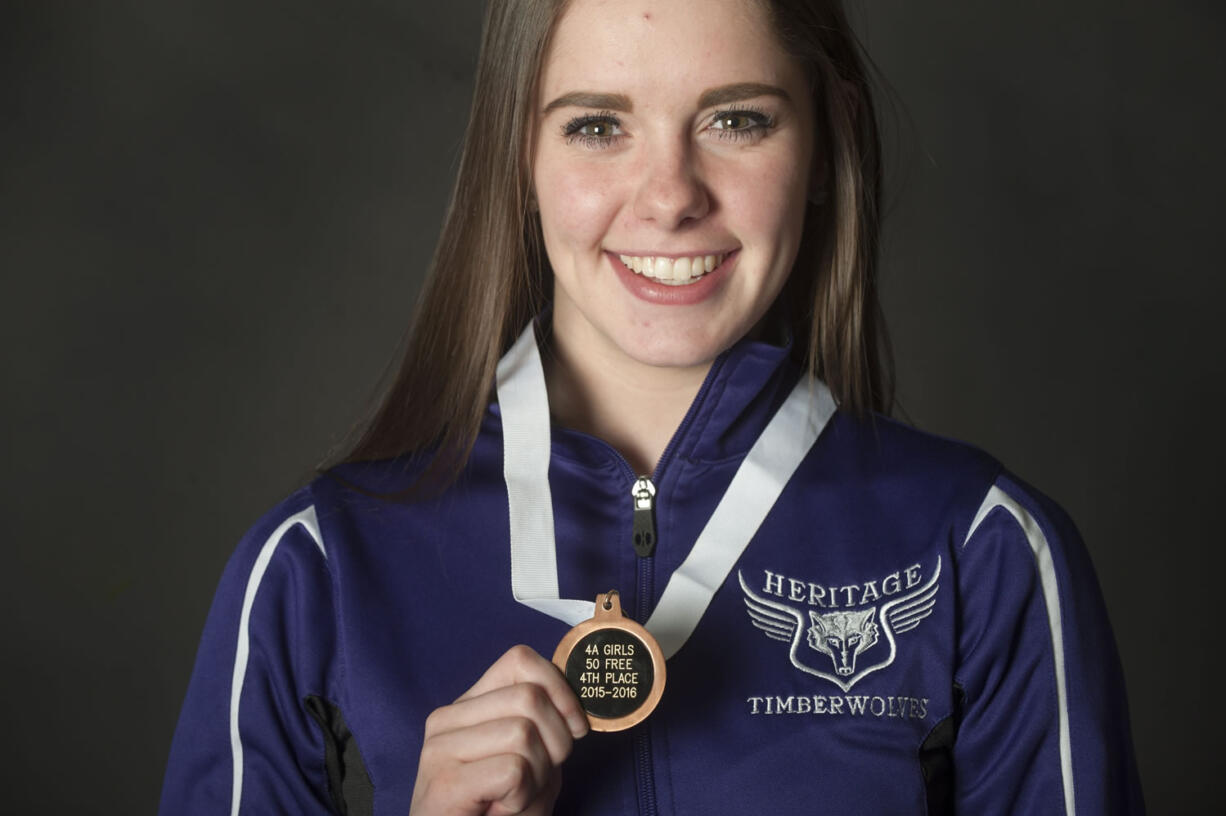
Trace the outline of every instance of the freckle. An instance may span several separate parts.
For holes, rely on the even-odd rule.
[[[648,21],[651,19],[651,15],[648,11],[643,14],[643,19]]]

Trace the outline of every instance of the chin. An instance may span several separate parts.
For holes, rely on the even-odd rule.
[[[710,365],[718,355],[735,343],[739,336],[713,337],[704,335],[697,337],[668,333],[645,337],[641,334],[626,339],[620,344],[624,354],[642,364],[656,367],[691,368]]]

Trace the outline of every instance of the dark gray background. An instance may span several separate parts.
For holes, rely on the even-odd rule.
[[[3,270],[4,583],[5,665],[4,811],[29,813],[134,813],[154,810],[166,753],[215,581],[236,539],[255,518],[297,485],[365,410],[400,336],[440,221],[468,103],[480,16],[478,3],[115,0],[105,3],[8,2],[0,12],[0,266]],[[1222,452],[1222,182],[1223,11],[1220,2],[867,0],[856,5],[863,35],[899,100],[886,117],[892,159],[883,290],[898,357],[903,405],[919,426],[979,443],[1063,503],[1078,521],[1096,561],[1125,664],[1142,778],[1153,813],[1207,812],[1219,776],[1223,537],[1217,520]]]

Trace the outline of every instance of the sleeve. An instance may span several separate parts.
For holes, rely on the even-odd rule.
[[[307,697],[328,695],[336,630],[327,557],[313,507],[300,495],[269,515],[245,537],[227,565],[208,617],[171,749],[158,812],[167,816],[198,814],[320,814],[333,812],[328,786],[323,733],[307,710]]]
[[[957,813],[1032,814],[1140,814],[1144,809],[1133,753],[1121,667],[1102,598],[1089,558],[1072,523],[1058,507],[1005,475],[988,491],[958,555],[958,579],[960,598],[959,663],[955,679],[963,694],[962,711],[954,747],[955,803]]]

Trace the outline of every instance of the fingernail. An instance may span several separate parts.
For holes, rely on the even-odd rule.
[[[576,739],[583,736],[589,731],[589,724],[587,718],[582,712],[571,714],[568,718],[568,724],[573,735]]]

